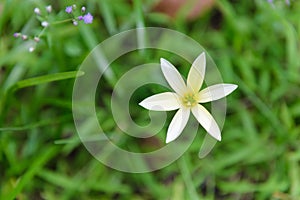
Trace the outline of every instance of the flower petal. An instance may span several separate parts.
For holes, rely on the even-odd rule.
[[[141,102],[138,104],[145,108],[149,110],[160,111],[166,111],[175,110],[179,108],[181,104],[180,105],[180,100],[179,96],[175,93],[171,92],[164,92],[166,93],[162,93],[151,96],[145,99]]]
[[[205,74],[206,62],[205,54],[204,52],[200,54],[193,63],[190,69],[187,80],[187,86],[191,88],[194,92],[198,92],[202,86]]]
[[[183,96],[186,91],[186,86],[184,81],[181,75],[173,65],[168,61],[162,58],[160,60],[161,64],[161,68],[165,78],[173,90],[180,95]]]
[[[168,128],[167,134],[166,143],[168,143],[174,140],[180,135],[187,123],[189,118],[190,113],[190,109],[184,108],[180,108],[176,113],[173,118]]]
[[[216,122],[213,117],[202,105],[198,104],[196,104],[198,105],[192,108],[192,112],[195,117],[198,121],[209,134],[213,137],[219,141],[221,141],[221,133],[219,128]]]
[[[199,103],[204,103],[220,99],[228,95],[234,91],[238,86],[233,84],[217,84],[208,87],[199,92],[198,96],[199,98]]]

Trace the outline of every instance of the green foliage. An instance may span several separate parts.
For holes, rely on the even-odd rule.
[[[28,43],[12,37],[13,33],[21,31],[27,34],[37,34],[41,29],[33,13],[34,7],[48,5],[39,1],[24,1],[20,7],[20,0],[0,1],[0,176],[0,199],[131,199],[135,200],[146,199],[254,199],[295,200],[300,199],[300,78],[300,52],[299,48],[300,30],[300,2],[295,0],[288,6],[281,0],[274,1],[274,7],[264,0],[248,1],[217,0],[215,7],[196,19],[187,20],[180,16],[175,19],[153,10],[154,1],[93,0],[76,2],[81,5],[85,4],[94,16],[94,22],[89,25],[80,24],[76,27],[70,22],[49,27],[42,36],[34,52],[28,52]],[[183,32],[197,41],[207,50],[216,63],[226,83],[233,83],[240,86],[227,100],[228,107],[226,120],[222,133],[222,139],[208,156],[202,159],[197,158],[204,132],[201,128],[191,147],[178,161],[163,169],[151,173],[133,174],[119,172],[102,165],[88,153],[78,138],[72,117],[72,93],[74,78],[84,74],[77,70],[87,54],[99,43],[111,36],[125,30],[146,26],[155,26],[171,28]],[[96,97],[100,107],[97,114],[100,122],[112,137],[121,133],[115,123],[110,110],[111,93],[115,80],[137,63],[157,62],[162,55],[172,56],[164,52],[156,52],[145,50],[120,59],[99,83],[104,89]],[[151,85],[150,89],[142,88],[132,101],[132,113],[136,122],[142,124],[149,119],[146,111],[141,111],[136,102],[162,89]],[[154,147],[139,140],[128,139],[123,145],[135,151],[144,151]],[[68,1],[54,1],[52,5],[60,20],[65,16],[64,9]],[[185,61],[176,60],[180,71],[185,72]],[[156,139],[163,145],[165,135],[160,134]],[[141,33],[138,38],[140,43],[145,42],[145,36]]]

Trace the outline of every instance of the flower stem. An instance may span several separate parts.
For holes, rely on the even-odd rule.
[[[62,24],[63,23],[72,21],[72,19],[68,19],[64,20],[51,23],[53,25]]]
[[[43,34],[47,28],[48,27],[44,27],[37,37],[40,38]]]

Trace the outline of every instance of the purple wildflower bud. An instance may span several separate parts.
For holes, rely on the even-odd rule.
[[[67,6],[65,10],[65,12],[70,13],[72,12],[73,8],[72,6]]]
[[[288,0],[286,0],[286,4],[289,6],[290,5],[290,1]]]
[[[20,37],[21,35],[21,33],[15,33],[12,35],[16,38]]]
[[[74,20],[73,21],[73,25],[76,26],[78,25],[78,21]]]
[[[81,9],[81,13],[82,11],[83,13],[86,11],[86,7],[83,6]]]
[[[50,24],[46,21],[44,21],[40,24],[44,27],[48,27],[49,25]]]
[[[92,23],[93,19],[93,16],[89,13],[87,13],[87,14],[83,16],[83,20],[85,24],[89,24]]]
[[[28,36],[27,35],[23,35],[21,36],[22,40],[27,40],[28,38]]]
[[[40,40],[40,38],[38,37],[34,37],[34,41],[37,42],[41,41]]]
[[[39,8],[34,8],[34,13],[38,15],[42,14],[41,13]]]
[[[53,6],[50,5],[46,6],[46,11],[49,13],[53,12],[52,11],[52,7]]]
[[[78,16],[78,20],[81,20],[79,21],[83,20],[83,16]]]
[[[29,47],[28,51],[31,52],[32,52],[36,49],[33,47]]]

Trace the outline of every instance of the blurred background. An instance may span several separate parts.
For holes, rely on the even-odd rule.
[[[15,199],[131,199],[135,200],[168,199],[172,200],[253,199],[295,200],[300,199],[300,62],[300,1],[266,0],[245,1],[227,0],[132,0],[40,1],[0,0],[0,199],[6,200]],[[205,131],[200,127],[197,136],[190,148],[180,159],[165,168],[149,173],[132,174],[120,172],[107,167],[92,157],[82,144],[77,135],[72,116],[72,89],[77,70],[90,51],[98,44],[113,35],[132,28],[149,26],[169,28],[184,33],[198,42],[204,47],[215,62],[222,75],[224,82],[238,84],[239,88],[227,98],[227,117],[222,133],[222,142],[218,142],[212,152],[202,160],[197,157]],[[162,56],[168,59],[185,75],[190,67],[189,63],[165,52],[157,52],[145,50],[142,54],[137,51],[113,64],[112,71],[117,79],[134,65],[151,62],[157,63]],[[96,97],[96,103],[99,107],[98,118],[107,132],[120,133],[111,114],[110,103],[114,80],[105,77],[100,82],[102,89]],[[52,5],[52,10],[45,18],[51,22],[67,19],[71,16],[65,12],[65,7],[75,4],[79,10],[83,6],[94,16],[93,24],[80,23],[76,26],[70,21],[63,23],[50,24],[42,33],[41,17],[34,12],[35,7],[43,10],[47,5]],[[124,148],[131,147],[137,152],[152,151],[164,145],[164,136],[168,125],[167,123],[159,137],[153,137],[147,140],[128,139]],[[140,109],[136,104],[140,100],[157,92],[162,89],[154,86],[149,89],[139,90],[131,102],[133,118],[141,125],[149,120],[148,111]],[[21,33],[27,35],[29,39],[15,38],[13,33]],[[30,38],[40,34],[40,41],[36,42]]]

